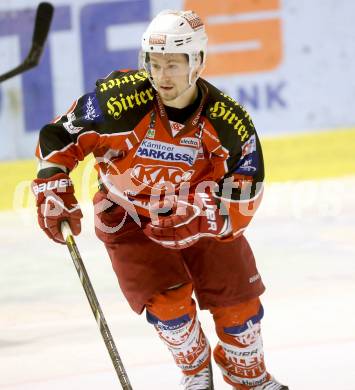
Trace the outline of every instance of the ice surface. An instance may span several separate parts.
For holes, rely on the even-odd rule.
[[[355,182],[353,178],[315,182],[275,184],[267,186],[264,201],[246,234],[253,248],[267,291],[262,297],[266,315],[262,322],[266,361],[270,371],[293,390],[355,390],[355,207],[354,202]],[[37,226],[34,210],[0,213],[0,390],[41,390],[120,389],[119,383],[66,247],[51,243]],[[180,374],[169,354],[143,316],[132,313],[119,290],[109,260],[101,243],[94,237],[91,207],[84,206],[85,219],[83,231],[77,242],[103,310],[135,390],[156,390],[179,389]],[[212,344],[216,343],[212,320],[208,312],[200,312],[200,319]],[[215,383],[218,390],[229,389],[215,366]]]

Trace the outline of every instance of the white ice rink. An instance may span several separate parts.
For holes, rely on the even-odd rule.
[[[262,321],[266,363],[270,371],[293,390],[355,390],[355,176],[341,180],[267,185],[264,201],[246,234],[253,248],[267,291],[262,297],[266,315]],[[37,227],[33,210],[0,213],[0,390],[67,390],[120,389],[113,367],[66,247],[51,243]],[[77,242],[83,258],[129,376],[134,390],[179,390],[180,375],[169,354],[145,320],[130,311],[119,290],[108,258],[102,244],[94,237],[91,208],[84,207],[85,219],[83,231]],[[216,341],[209,312],[200,312],[200,320],[213,345]],[[229,389],[215,366],[215,386],[217,390]]]

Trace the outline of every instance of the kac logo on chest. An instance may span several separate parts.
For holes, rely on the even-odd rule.
[[[167,166],[163,165],[148,165],[138,164],[133,167],[131,173],[131,177],[136,180],[139,184],[143,183],[149,187],[153,187],[156,185],[160,185],[169,183],[173,185],[174,187],[179,185],[183,182],[189,181],[194,173],[194,170],[190,170],[186,171],[178,167]]]

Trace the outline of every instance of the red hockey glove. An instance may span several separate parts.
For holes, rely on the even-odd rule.
[[[80,220],[83,216],[77,201],[74,195],[74,188],[71,179],[64,173],[59,173],[47,179],[36,178],[32,183],[32,190],[36,198],[36,201],[39,225],[50,238],[59,243],[65,243],[61,230],[61,222],[65,220],[69,222],[71,228],[74,235],[78,235],[81,230],[81,224]]]
[[[173,249],[184,249],[194,244],[202,237],[224,237],[231,233],[230,219],[228,215],[221,215],[220,210],[217,208],[215,200],[211,194],[201,193],[197,193],[194,198],[189,196],[188,202],[180,200],[176,201],[172,208],[172,212],[170,216],[159,215],[161,203],[152,207],[152,211],[155,215],[151,222],[146,225],[144,232],[147,237],[165,247]]]

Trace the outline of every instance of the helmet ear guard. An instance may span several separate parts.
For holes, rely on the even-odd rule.
[[[140,54],[140,67],[146,70],[154,87],[154,84],[151,75],[149,61],[149,53],[173,54],[177,53],[186,54],[188,57],[190,71],[189,72],[189,85],[192,85],[199,77],[204,67],[207,53],[207,37],[204,24],[198,15],[192,11],[184,11],[166,10],[159,13],[150,23],[142,38],[142,50]],[[197,66],[201,66],[194,80],[193,79],[193,74]]]
[[[202,51],[198,53],[192,53],[189,57],[189,64],[190,68],[189,77],[189,84],[192,85],[200,76],[205,66],[205,62],[204,58],[205,56],[203,52]],[[199,66],[200,66],[200,68],[198,72],[196,72],[196,76],[194,81],[192,81],[193,73],[194,69]]]

